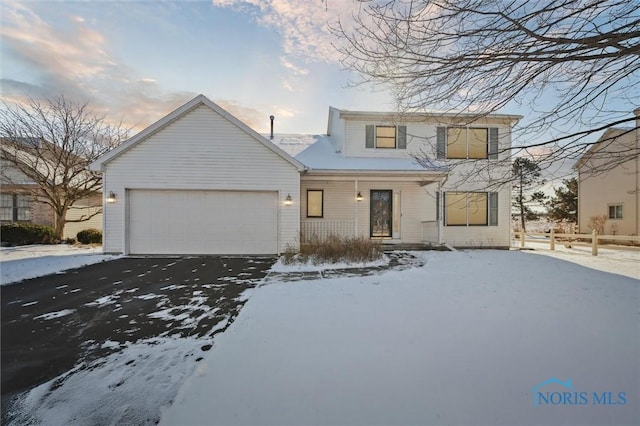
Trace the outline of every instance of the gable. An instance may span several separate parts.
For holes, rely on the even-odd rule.
[[[278,174],[283,168],[287,171],[297,171],[294,165],[263,144],[205,105],[200,105],[146,138],[109,162],[107,168],[117,173],[137,170],[141,175],[154,176],[159,180],[167,178],[184,182],[212,180],[223,181],[228,179],[232,185],[238,174],[257,173]]]
[[[128,152],[142,144],[147,144],[156,137],[177,128],[183,133],[170,135],[183,147],[193,143],[195,148],[198,144],[197,139],[201,141],[205,138],[211,143],[215,143],[223,145],[235,140],[250,141],[256,146],[245,145],[245,149],[254,150],[265,148],[281,160],[302,171],[304,166],[285,152],[251,129],[239,120],[204,96],[200,95],[190,101],[142,131],[118,147],[103,155],[90,165],[91,170],[103,171],[107,164],[123,156],[128,155]],[[179,122],[189,122],[188,126],[182,126]],[[208,117],[204,111],[209,111]],[[171,147],[164,147],[170,151]],[[232,149],[232,145],[227,145]]]

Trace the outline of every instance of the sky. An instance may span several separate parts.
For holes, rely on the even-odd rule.
[[[19,2],[2,1],[0,38],[2,99],[10,102],[27,98],[63,95],[88,102],[97,110],[140,130],[199,94],[205,95],[259,132],[268,132],[270,115],[275,115],[276,131],[280,133],[326,133],[329,105],[347,109],[392,109],[391,96],[371,88],[348,87],[354,75],[342,69],[327,24],[341,16],[349,18],[363,5],[355,0],[225,0],[168,2],[144,1],[123,2],[93,1],[60,2],[54,1]]]
[[[296,0],[110,1],[27,1],[3,0],[0,5],[0,97],[5,103],[22,102],[29,97],[39,98],[63,96],[88,103],[98,112],[117,122],[121,121],[136,133],[199,94],[203,94],[260,133],[269,132],[269,115],[275,115],[275,133],[321,134],[326,132],[329,106],[345,109],[384,111],[394,109],[393,96],[379,87],[351,85],[359,76],[343,68],[336,46],[344,42],[331,34],[328,27],[339,19],[348,30],[355,15],[368,4],[364,0]],[[513,144],[527,144],[577,131],[573,122],[547,130],[553,134],[524,133]],[[522,127],[537,114],[526,102],[512,102],[498,112],[523,116]],[[635,95],[627,93],[626,103],[605,106],[624,115],[639,107]],[[548,91],[535,96],[538,108],[552,105],[562,96],[561,92]],[[558,177],[569,175],[574,160],[562,162],[551,173]],[[590,105],[596,114],[602,105]],[[607,102],[618,102],[613,94]],[[594,142],[600,134],[589,135]]]

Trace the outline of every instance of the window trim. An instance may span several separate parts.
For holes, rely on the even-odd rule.
[[[374,144],[374,149],[398,149],[398,131],[397,126],[385,125],[375,125]],[[387,129],[393,129],[394,137],[386,136],[378,136],[378,129],[382,128]],[[388,140],[393,140],[393,146],[379,146],[378,143],[379,139]]]
[[[446,159],[471,160],[482,160],[489,159],[489,127],[460,126],[447,126],[445,132],[446,138],[445,142],[446,146]],[[464,129],[465,151],[465,156],[458,156],[454,157],[450,156],[449,151],[449,145],[450,147],[449,138],[449,129]],[[470,157],[470,136],[472,130],[484,130],[486,134],[485,148],[484,153],[484,157]]]
[[[309,218],[324,218],[324,190],[322,189],[307,189],[306,212],[306,217]],[[312,193],[317,193],[319,192],[320,194],[320,215],[310,215],[309,206],[310,199],[309,194]]]
[[[373,124],[365,124],[365,149],[380,150],[407,150],[407,125]],[[394,136],[379,136],[377,130],[382,128],[394,129]],[[381,141],[385,139],[389,141],[393,138],[394,146],[380,146],[378,143],[379,138]]]
[[[436,158],[440,159],[463,160],[491,160],[498,159],[499,155],[499,127],[467,126],[436,126]],[[470,130],[482,130],[486,132],[486,136],[485,153],[483,157],[469,157]],[[464,129],[465,143],[465,156],[450,156],[449,143],[449,129]]]
[[[443,193],[443,198],[444,216],[443,225],[449,227],[481,227],[496,226],[498,225],[497,216],[497,206],[494,207],[496,216],[494,219],[491,204],[491,199],[494,198],[497,204],[497,195],[492,195],[497,193],[481,191],[447,191]],[[453,224],[449,224],[448,198],[447,194],[464,194],[465,206],[464,205],[465,213],[465,223]],[[485,200],[485,223],[477,223],[471,224],[469,221],[470,194],[484,194]]]
[[[608,219],[613,220],[622,220],[624,217],[624,210],[623,205],[624,204],[621,203],[617,204],[609,204],[608,207]],[[612,217],[611,213],[613,207],[614,216]],[[618,217],[618,212],[620,213]]]
[[[24,223],[28,223],[32,221],[31,216],[31,210],[33,201],[29,194],[3,193],[2,195],[10,196],[11,201],[11,205],[8,207],[1,207],[4,209],[10,209],[11,213],[11,219],[3,219],[0,221],[7,223],[20,222]],[[19,198],[27,199],[27,206],[19,206]],[[28,219],[20,219],[20,211],[26,211]]]

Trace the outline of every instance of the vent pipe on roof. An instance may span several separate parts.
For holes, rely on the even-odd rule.
[[[272,115],[270,115],[270,139],[273,140],[274,136],[274,121],[275,117]]]

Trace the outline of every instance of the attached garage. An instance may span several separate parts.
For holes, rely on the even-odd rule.
[[[128,194],[129,215],[128,240],[130,254],[273,254],[278,252],[278,192],[233,191],[157,190],[130,190]]]
[[[304,169],[303,165],[204,96],[200,95],[98,159],[90,167],[103,174],[103,193],[110,198],[103,201],[103,252],[142,255],[192,255],[225,254],[234,255],[275,254],[283,252],[288,246],[297,246],[300,227],[300,174]]]

